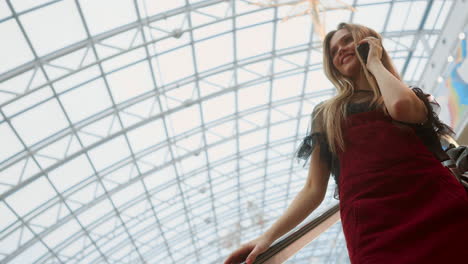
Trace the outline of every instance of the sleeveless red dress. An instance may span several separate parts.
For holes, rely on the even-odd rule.
[[[428,149],[412,129],[403,129],[392,123],[392,119],[379,109],[350,115],[344,123],[343,129],[346,151],[338,153],[340,169],[339,188],[341,220],[351,263],[356,264],[376,263],[380,264],[449,263],[468,263],[468,196],[465,190],[452,174]]]

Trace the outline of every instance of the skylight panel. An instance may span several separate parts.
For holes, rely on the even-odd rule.
[[[101,73],[98,67],[99,66],[90,66],[92,67],[82,69],[66,77],[56,81],[53,85],[57,93],[60,93],[67,90],[74,88],[74,87],[79,85],[84,84],[89,81],[93,81],[99,77]]]
[[[383,2],[380,0],[358,0],[358,4],[357,2],[358,5],[371,4],[377,4]]]
[[[151,74],[147,60],[139,63],[112,73],[107,76],[109,86],[115,103],[118,104],[133,98],[151,90],[154,89],[154,86],[151,78]]]
[[[160,1],[141,0],[137,0],[138,6],[141,16],[146,17],[152,16],[158,14],[163,13],[167,11],[183,7],[185,6],[185,1],[183,0]]]
[[[86,239],[77,239],[60,250],[60,255],[64,257],[71,257],[77,254],[79,254],[85,252],[86,244],[87,246]]]
[[[239,147],[240,151],[244,151],[253,148],[260,146],[265,144],[266,140],[267,133],[266,129],[259,129],[261,130],[255,129],[257,130],[250,131],[246,134],[239,137]]]
[[[81,231],[81,229],[78,223],[74,220],[69,220],[69,221],[58,228],[44,237],[44,241],[49,247],[54,248],[68,239],[69,239],[76,233]]]
[[[56,193],[52,187],[44,177],[40,177],[40,178],[25,186],[20,190],[12,194],[6,198],[6,202],[21,216],[23,216],[30,212],[34,209],[42,205],[49,200],[56,197]]]
[[[11,12],[8,5],[7,5],[6,1],[2,0],[1,2],[0,0],[0,20],[2,20],[6,18],[7,17],[11,16]]]
[[[424,1],[412,1],[407,11],[407,18],[404,19],[404,30],[417,30],[419,27],[423,18],[424,12],[427,8],[428,2]]]
[[[113,139],[97,147],[90,150],[89,153],[90,157],[92,158],[93,164],[98,171],[99,171],[115,163],[122,159],[129,158],[130,154],[127,143],[122,135],[118,137]]]
[[[194,40],[199,40],[213,36],[218,34],[225,33],[232,31],[233,24],[232,20],[231,21],[230,19],[221,21],[208,25],[204,25],[199,28],[194,30],[193,32]]]
[[[88,226],[95,221],[99,219],[110,212],[113,212],[113,208],[109,200],[107,199],[103,199],[96,204],[86,210],[78,215],[77,216],[81,223],[86,227]]]
[[[246,14],[242,14],[245,13],[241,10],[239,9],[235,10],[239,13],[238,14],[235,19],[236,19],[236,26],[238,29],[266,22],[271,21],[274,19],[274,9],[272,8],[268,8],[270,9],[261,10],[257,12],[253,12]],[[244,1],[237,1],[235,6],[240,6],[245,5]],[[253,9],[257,9],[257,6],[253,5],[246,5],[248,6]]]
[[[93,170],[88,161],[84,155],[81,155],[53,170],[49,174],[51,181],[54,185],[60,192],[64,192],[69,188],[79,183],[87,178],[93,174]]]
[[[287,98],[296,97],[301,95],[304,84],[304,74],[296,74],[291,76],[280,78],[275,78],[273,82],[272,97],[272,101],[275,101]]]
[[[235,100],[233,91],[228,93],[206,100],[202,103],[203,114],[204,120],[207,123],[234,114],[235,108]]]
[[[152,60],[153,64],[153,68],[161,73],[161,79],[157,79],[158,86],[162,86],[164,85],[192,75],[194,74],[194,70],[192,54],[190,47],[183,47],[172,52],[161,55]]]
[[[313,70],[308,72],[306,77],[307,79],[307,83],[305,89],[305,94],[313,92],[322,91],[334,87],[333,85],[322,70]]]
[[[10,0],[11,3],[16,13],[26,11],[42,5],[53,4],[53,2],[55,2],[58,0]],[[7,2],[4,0],[0,2]]]
[[[113,216],[112,218],[105,219],[104,222],[100,220],[100,224],[98,226],[94,226],[93,228],[89,230],[90,232],[91,237],[99,238],[99,236],[104,237],[109,234],[112,233],[116,241],[119,237],[119,232],[120,234],[120,238],[123,238],[121,234],[123,233],[117,231],[122,228],[121,227],[121,222],[117,216]],[[102,239],[98,239],[97,242],[99,244],[103,244],[100,240]]]
[[[20,16],[20,20],[24,27],[27,35],[31,41],[34,48],[38,55],[38,56],[42,56],[87,38],[86,33],[80,18],[78,11],[74,2],[70,0],[64,0],[48,6]]]
[[[4,236],[0,242],[0,260],[3,256],[7,256],[12,253],[19,247],[25,243],[34,236],[33,235],[28,229],[22,227],[22,228],[17,229],[13,232],[9,233],[8,235]]]
[[[24,149],[21,143],[10,127],[9,127],[7,123],[3,122],[4,123],[0,123],[0,136],[1,134],[3,144],[2,145],[2,150],[0,153],[0,161],[3,161]]]
[[[390,7],[390,3],[379,3],[381,4],[358,6],[356,7],[357,11],[354,12],[353,23],[356,23],[368,26],[377,31],[378,32],[383,32],[385,23]]]
[[[112,106],[112,102],[103,80],[101,78],[96,80],[79,87],[60,96],[60,98],[67,113],[73,123],[76,123],[92,115],[100,112]]]
[[[122,212],[127,216],[131,216],[130,223],[131,221],[133,226],[129,227],[129,231],[130,235],[134,238],[136,242],[142,243],[139,237],[150,229],[154,228],[155,222],[154,214],[150,204],[145,200],[144,200],[137,203],[131,207]]]
[[[232,20],[227,19],[227,20],[222,21],[224,17],[217,17],[208,13],[204,12],[201,12],[200,9],[195,9],[197,10],[192,10],[192,12],[190,12],[190,17],[193,29],[194,28],[196,28],[206,24],[209,24],[214,23],[211,25],[215,25],[224,22],[230,23],[232,26]],[[205,32],[209,34],[210,30],[207,30],[209,32]],[[220,23],[215,23],[218,22]]]
[[[2,62],[0,65],[0,74],[6,72],[23,64],[34,59],[33,54],[28,46],[25,38],[21,31],[19,25],[12,19],[8,20],[0,23],[0,33],[4,36],[9,36],[7,37],[3,37],[0,43],[0,57],[2,58]]]
[[[218,122],[216,126],[214,126],[210,125],[207,129],[205,134],[206,136],[207,144],[212,144],[219,141],[224,141],[226,137],[227,138],[232,137],[232,134],[235,130],[235,123],[233,122]]]
[[[189,29],[187,14],[186,13],[182,13],[152,22],[149,26],[150,30],[150,38],[146,41],[157,41],[156,47],[158,52],[159,53],[189,44],[190,40],[190,32],[186,31]]]
[[[102,64],[103,68],[103,70],[107,73],[109,73],[117,70],[121,70],[121,68],[130,66],[131,67],[135,62],[139,61],[143,61],[147,56],[144,48],[137,48],[139,49],[132,50],[118,55],[112,58],[104,60]]]
[[[30,108],[41,105],[41,103],[48,101],[53,95],[52,90],[48,87],[45,89],[39,89],[32,92],[13,101],[3,107],[3,111],[7,117],[12,117],[22,112],[26,111]]]
[[[235,146],[236,141],[234,140],[225,140],[225,141],[217,145],[212,147],[207,150],[209,159],[211,162],[215,162],[235,154],[236,152],[236,144]]]
[[[195,83],[192,82],[185,85],[180,86],[172,87],[165,92],[164,100],[162,103],[163,107],[163,111],[179,107],[184,104],[191,101],[196,100],[198,96],[197,88]],[[201,94],[202,98],[204,96],[203,92],[206,87],[204,82],[199,82],[200,90]],[[219,92],[219,89],[215,90]]]
[[[387,31],[400,31],[404,29],[405,24],[408,19],[408,15],[414,15],[408,12],[411,8],[411,3],[413,2],[397,2],[393,4],[393,6],[392,13],[391,13],[389,21],[387,25]]]
[[[406,58],[393,58],[392,60],[394,65],[397,70],[399,74],[401,74],[406,61]]]
[[[180,192],[177,187],[177,184],[173,184],[159,191],[152,197],[153,203],[161,205],[158,212],[158,216],[161,220],[166,219],[166,221],[170,221],[170,217],[167,217],[175,213],[180,212],[184,212],[178,210],[183,210],[183,206],[180,194]]]
[[[177,148],[177,152],[179,156],[183,156],[188,155],[181,162],[182,172],[180,173],[186,174],[190,173],[195,170],[203,168],[206,163],[205,155],[202,154],[200,149],[202,148],[203,144],[203,139],[201,133],[197,133],[196,135],[192,135],[189,137],[179,141],[176,144]],[[187,154],[192,153],[191,156]]]
[[[300,16],[302,17],[292,18],[285,22],[277,22],[276,45],[277,50],[283,49],[308,43],[310,39],[310,36],[312,24],[310,16]]]
[[[90,47],[85,47],[72,52],[66,54],[55,59],[44,65],[44,67],[48,75],[49,79],[56,79],[67,74],[74,73],[74,71],[82,68],[95,62],[96,59],[92,50]]]
[[[326,19],[327,23],[325,25],[325,32],[328,32],[332,30],[336,30],[337,26],[340,22],[348,22],[350,19],[351,15],[351,11],[349,10],[334,10],[332,11],[327,11],[326,15]],[[318,39],[318,35],[317,37],[315,33],[314,39]]]
[[[144,178],[143,180],[148,189],[153,190],[157,190],[157,191],[173,184],[175,184],[176,176],[173,165],[168,165],[170,166],[163,167],[158,170],[150,175]],[[157,203],[157,200],[153,201]]]
[[[18,161],[9,167],[5,167],[0,170],[0,193],[2,194],[6,191],[12,189],[10,188],[15,187],[20,183],[28,179],[32,176],[39,172],[39,169],[30,157],[29,159],[23,159]]]
[[[83,11],[85,20],[91,34],[92,35],[96,35],[135,21],[137,19],[135,7],[132,0],[123,0],[119,1],[105,0],[95,1],[85,0],[87,1],[81,0],[80,5]]]
[[[119,207],[130,202],[132,201],[130,200],[137,198],[140,194],[145,193],[144,189],[140,181],[136,181],[138,182],[135,182],[130,185],[125,186],[125,187],[112,195],[111,197],[115,205],[115,206]]]
[[[233,59],[233,38],[231,34],[227,34],[220,36],[207,40],[199,42],[195,44],[196,56],[196,62],[198,67],[198,71],[201,72],[229,63],[232,63]]]
[[[434,1],[430,11],[427,18],[426,22],[424,25],[424,29],[441,29],[441,28],[447,17],[447,16],[451,9],[452,5],[452,1]]]
[[[172,129],[168,131],[175,133],[174,136],[186,132],[190,130],[195,129],[201,126],[200,114],[199,113],[198,106],[194,105],[173,113],[169,116],[170,121],[170,125]]]
[[[271,125],[269,138],[270,142],[273,141],[280,140],[282,139],[291,137],[291,131],[295,131],[296,129],[297,122],[298,121],[294,120],[293,121],[289,121],[278,124],[275,124]]]
[[[237,47],[237,55],[239,60],[269,52],[271,52],[272,48],[272,40],[273,26],[272,22],[267,24],[253,27],[240,30],[237,31],[237,39],[236,43]],[[252,41],[255,39],[255,46]]]
[[[248,109],[267,104],[269,100],[269,93],[270,87],[269,83],[266,82],[258,84],[252,86],[244,87],[238,91],[238,103],[239,111],[243,111]]]
[[[117,115],[107,115],[91,123],[91,122],[85,126],[80,128],[78,135],[80,139],[84,146],[88,146],[98,141],[99,140],[103,140],[105,137],[110,135],[121,129],[120,123],[116,121]]]
[[[36,68],[17,75],[10,78],[0,83],[0,104],[6,105],[7,102],[10,103],[16,98],[21,96],[30,91],[40,86],[44,87],[43,85],[46,81],[44,76],[40,70]]]
[[[57,101],[55,100],[51,100],[37,106],[30,110],[16,117],[11,120],[14,127],[18,132],[18,133],[28,146],[29,145],[33,144],[65,128],[69,125]]]
[[[0,204],[0,215],[2,215],[2,220],[0,223],[0,230],[6,230],[6,227],[12,224],[17,220],[16,215],[13,214],[10,209],[6,206],[4,202],[2,201]]]
[[[270,175],[276,175],[274,174],[284,175],[289,174],[289,171],[291,167],[291,161],[288,159],[282,159],[284,160],[280,160],[273,162],[269,162],[267,169],[267,174]],[[289,177],[277,176],[273,177],[268,177],[267,183],[269,183],[273,185],[271,186],[280,187],[278,186],[286,187],[288,183],[289,181]],[[286,191],[285,187],[284,189],[280,191]]]
[[[94,182],[90,182],[86,183],[86,185],[80,189],[75,191],[71,194],[67,194],[67,197],[66,197],[68,205],[70,206],[72,210],[75,210],[79,208],[96,200],[96,198],[101,196],[104,195],[104,190],[99,182],[95,181]],[[94,174],[93,177],[97,177]]]
[[[274,123],[282,121],[296,118],[299,108],[299,102],[294,102],[292,103],[291,103],[274,107],[271,109],[271,113],[270,122]]]
[[[162,121],[158,119],[149,123],[139,127],[132,131],[128,132],[128,137],[134,152],[139,152],[143,150],[159,143],[166,140],[165,132]]]
[[[424,69],[423,65],[426,65],[428,60],[429,59],[423,58],[413,58],[415,59],[411,60],[406,72],[405,77],[406,79],[418,81]]]
[[[27,263],[35,260],[40,256],[45,253],[49,251],[48,250],[42,243],[34,243],[33,245],[29,247],[23,252],[22,253],[11,260],[12,263]],[[29,231],[24,231],[27,232]]]

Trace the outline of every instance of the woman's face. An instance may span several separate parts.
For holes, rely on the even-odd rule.
[[[343,75],[350,78],[357,77],[361,68],[359,60],[356,56],[355,51],[355,46],[352,35],[347,29],[343,28],[335,32],[330,41],[330,56],[333,62],[333,66]]]

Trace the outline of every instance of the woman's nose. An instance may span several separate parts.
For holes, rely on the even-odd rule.
[[[344,53],[350,50],[351,46],[349,44],[348,46],[344,46],[339,48],[338,55],[340,56]]]
[[[344,48],[340,48],[338,52],[338,55],[340,58],[345,51],[345,49]]]

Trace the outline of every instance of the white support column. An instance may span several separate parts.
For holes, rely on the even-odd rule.
[[[459,33],[463,31],[468,22],[468,0],[458,0],[455,1],[445,24],[442,29],[442,33],[435,46],[434,51],[430,58],[429,62],[426,66],[422,75],[420,84],[426,92],[433,93],[437,86],[437,79],[444,71],[447,66],[448,61],[447,60],[448,56],[451,55],[459,39],[458,38]]]

